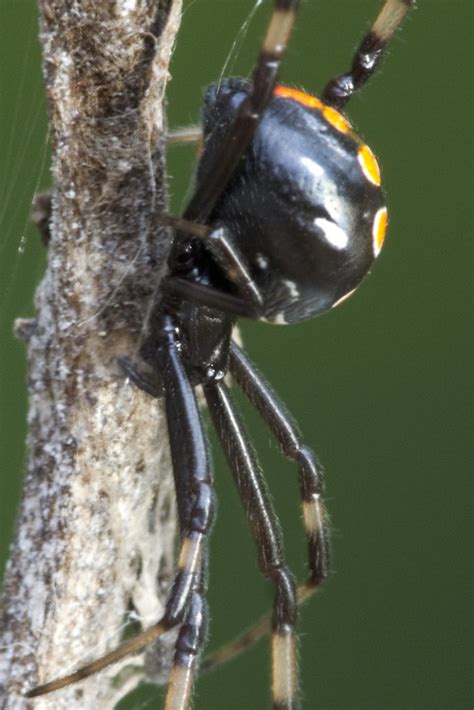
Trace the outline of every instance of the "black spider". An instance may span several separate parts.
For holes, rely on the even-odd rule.
[[[369,269],[383,242],[387,221],[377,160],[339,111],[373,73],[387,44],[414,0],[386,0],[377,19],[356,52],[349,72],[328,83],[320,99],[277,84],[278,71],[300,0],[277,0],[251,81],[231,78],[207,89],[203,117],[204,150],[199,166],[195,192],[182,218],[162,217],[176,230],[167,275],[161,285],[161,296],[150,319],[148,336],[141,353],[155,375],[144,376],[125,360],[121,366],[140,388],[165,400],[178,506],[181,547],[177,570],[162,619],[149,629],[71,675],[31,690],[30,698],[54,690],[88,676],[140,648],[180,624],[165,705],[166,710],[186,710],[190,704],[192,685],[207,623],[205,595],[207,537],[213,518],[213,488],[207,444],[194,387],[202,385],[212,420],[226,454],[248,516],[257,547],[261,572],[274,586],[272,621],[272,707],[286,710],[297,706],[295,627],[298,603],[313,593],[328,574],[328,533],[322,495],[322,470],[313,452],[302,443],[297,425],[261,374],[231,337],[236,318],[240,316],[277,323],[297,323],[333,307],[352,293]],[[309,580],[297,589],[284,559],[279,527],[255,455],[224,378],[228,370],[272,430],[285,456],[298,465],[304,524],[309,546]],[[203,665],[211,666],[241,650],[266,631],[263,623]]]

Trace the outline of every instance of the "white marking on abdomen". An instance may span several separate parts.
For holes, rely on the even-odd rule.
[[[268,268],[268,260],[263,254],[259,253],[258,253],[255,260],[257,265],[260,269],[264,270]]]
[[[303,165],[314,177],[320,178],[324,173],[323,167],[317,163],[313,160],[307,157],[300,157],[300,161]]]
[[[328,242],[337,249],[341,250],[346,248],[349,240],[348,234],[339,226],[333,222],[325,218],[316,218],[314,221],[315,226],[321,229],[326,240]]]
[[[292,281],[288,280],[283,280],[283,282],[288,289],[290,296],[296,301],[299,297],[299,292],[296,286],[296,283]]]

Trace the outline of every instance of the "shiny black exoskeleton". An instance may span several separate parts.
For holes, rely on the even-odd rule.
[[[354,132],[344,117],[314,97],[278,85],[242,159],[208,217],[209,231],[205,237],[178,233],[169,260],[169,274],[164,283],[164,300],[159,309],[177,312],[182,350],[193,384],[199,384],[223,376],[226,371],[230,337],[235,318],[241,315],[278,324],[295,323],[324,312],[352,293],[368,271],[383,241],[385,222],[380,218],[385,211],[377,164],[370,150]],[[203,115],[204,148],[197,174],[197,186],[206,181],[216,159],[216,154],[250,91],[248,81],[232,78],[207,89]],[[151,363],[155,355],[149,341],[144,349],[145,358]]]
[[[209,217],[209,223],[224,225],[232,242],[237,245],[263,300],[261,317],[275,323],[294,323],[314,316],[330,308],[358,285],[369,269],[375,257],[373,242],[374,219],[383,206],[381,187],[368,179],[362,168],[359,153],[362,143],[349,127],[343,132],[327,120],[323,112],[291,97],[275,95],[270,101],[244,157]],[[249,82],[237,79],[229,79],[207,91],[203,118],[205,147],[198,173],[198,180],[205,179],[207,169],[249,91]]]

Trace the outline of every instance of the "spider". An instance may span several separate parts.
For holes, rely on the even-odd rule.
[[[146,373],[124,358],[120,366],[136,385],[153,396],[164,398],[174,473],[181,545],[177,569],[162,618],[152,627],[74,673],[32,689],[27,696],[34,697],[73,683],[140,649],[172,628],[179,628],[165,702],[165,710],[188,710],[207,626],[206,591],[207,541],[214,509],[210,456],[194,388],[202,386],[210,416],[226,455],[256,543],[260,570],[275,590],[271,617],[203,664],[207,668],[237,653],[262,635],[269,625],[272,636],[272,707],[287,710],[298,706],[295,628],[298,605],[318,588],[329,572],[328,529],[322,494],[322,469],[315,454],[303,442],[295,420],[241,348],[231,338],[238,316],[278,324],[297,323],[326,311],[348,298],[366,275],[383,244],[387,223],[378,164],[369,147],[359,138],[340,110],[376,70],[386,46],[415,0],[386,0],[372,27],[355,53],[349,72],[329,82],[319,98],[278,84],[278,71],[295,19],[300,0],[276,0],[259,56],[250,81],[231,77],[207,88],[203,113],[203,152],[198,167],[195,191],[181,219],[164,215],[162,221],[176,230],[166,276],[160,286],[160,297],[153,310],[141,354],[149,369]],[[309,579],[297,588],[285,561],[280,530],[254,451],[224,378],[229,371],[276,437],[284,455],[298,466],[304,527],[308,543]]]

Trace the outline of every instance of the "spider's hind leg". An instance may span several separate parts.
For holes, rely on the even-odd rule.
[[[380,12],[370,30],[360,44],[353,57],[351,69],[346,73],[330,81],[325,88],[321,97],[324,102],[338,109],[343,108],[353,94],[367,82],[377,69],[386,47],[405,17],[410,8],[415,5],[415,0],[386,0]]]
[[[178,510],[181,543],[177,570],[167,600],[163,617],[154,625],[126,641],[119,647],[68,675],[37,687],[26,693],[27,697],[35,697],[57,690],[87,677],[143,648],[168,631],[182,624],[177,642],[166,699],[165,710],[188,710],[198,656],[203,642],[207,620],[207,612],[204,600],[207,539],[212,523],[214,507],[214,499],[207,441],[193,387],[183,365],[174,320],[164,315],[159,326],[159,339],[157,350],[157,363],[162,374]]]

